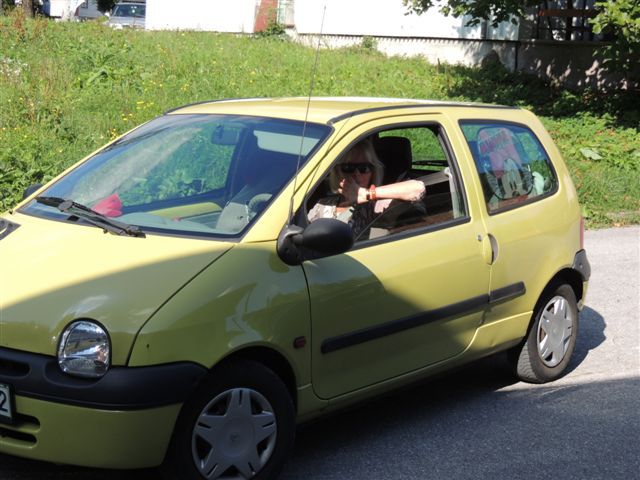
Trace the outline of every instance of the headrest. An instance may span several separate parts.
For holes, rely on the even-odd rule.
[[[393,136],[375,138],[374,147],[379,158],[385,167],[385,171],[383,184],[395,183],[411,169],[412,163],[412,156],[411,143],[409,139],[405,137]]]
[[[295,171],[297,164],[297,156],[263,149],[259,145],[255,135],[251,135],[247,141],[247,146],[244,155],[253,160],[244,163],[245,171],[243,178],[247,184],[256,185],[272,185],[270,191],[277,186],[279,188],[283,182],[291,178]]]

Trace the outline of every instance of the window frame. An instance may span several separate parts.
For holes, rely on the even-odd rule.
[[[451,172],[460,190],[460,197],[461,205],[466,213],[461,217],[430,225],[408,229],[394,234],[356,241],[349,252],[425,234],[453,227],[470,222],[471,218],[467,190],[464,182],[456,155],[443,124],[434,120],[426,120],[424,121],[406,121],[373,128],[359,135],[350,142],[340,153],[314,184],[310,187],[301,204],[296,215],[296,224],[304,227],[309,225],[307,203],[328,176],[331,170],[357,143],[378,133],[411,128],[426,128],[435,127],[437,131],[436,136],[441,146]]]
[[[463,138],[473,161],[473,170],[479,183],[482,194],[484,208],[487,215],[492,216],[520,208],[545,199],[554,195],[559,191],[560,185],[560,180],[552,160],[544,144],[531,128],[525,124],[509,120],[487,119],[471,119],[465,118],[458,120],[458,125]],[[485,196],[476,157],[462,128],[464,124],[483,125],[491,125],[497,127],[516,127],[528,131],[544,153],[546,157],[547,164],[552,175],[555,180],[555,186],[549,191],[537,196],[492,210],[489,209],[488,202]]]

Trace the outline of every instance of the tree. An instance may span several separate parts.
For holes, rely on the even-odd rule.
[[[23,9],[26,16],[32,17],[33,15],[33,5],[32,0],[23,0],[22,3]]]
[[[403,0],[404,5],[408,7],[410,11],[421,14],[433,7],[439,7],[440,12],[447,16],[450,15],[457,17],[468,15],[472,17],[467,24],[469,26],[476,25],[483,20],[489,20],[494,27],[504,21],[510,21],[517,24],[517,18],[522,17],[528,7],[534,6],[540,3],[538,0]]]
[[[605,0],[596,2],[595,7],[600,11],[591,22],[595,33],[604,33],[613,38],[611,43],[597,49],[597,53],[603,55],[607,68],[620,73],[629,80],[637,80],[640,74],[640,0]],[[404,5],[408,7],[409,11],[421,14],[434,7],[438,7],[441,13],[457,17],[468,15],[472,18],[467,22],[468,26],[476,25],[483,20],[490,21],[495,28],[499,22],[508,21],[517,24],[519,18],[523,17],[527,8],[541,4],[537,0],[403,0]]]
[[[111,10],[117,2],[115,1],[117,0],[97,0],[97,5],[98,9],[102,12],[107,12]]]
[[[612,69],[621,72],[628,79],[638,79],[640,75],[640,0],[610,0],[597,2],[595,6],[602,11],[592,20],[594,33],[604,33],[612,36],[614,41],[600,49],[605,59],[605,64]]]

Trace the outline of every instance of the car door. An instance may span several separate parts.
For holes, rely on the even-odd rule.
[[[524,336],[534,306],[543,288],[557,271],[572,260],[574,252],[567,258],[566,240],[568,219],[575,218],[576,239],[579,226],[577,213],[566,207],[571,204],[564,196],[576,194],[567,190],[561,192],[557,174],[551,163],[549,155],[535,131],[523,123],[501,120],[461,120],[460,125],[475,162],[476,174],[482,189],[487,231],[493,247],[491,290],[501,292],[502,299],[487,313],[486,323],[507,319],[511,325],[520,325],[515,331]]]
[[[460,354],[470,345],[476,330],[481,323],[489,285],[489,266],[483,253],[483,225],[471,213],[463,193],[461,206],[456,206],[448,217],[440,221],[417,215],[414,223],[390,230],[386,236],[357,241],[351,251],[327,258],[305,261],[303,265],[309,288],[312,323],[312,374],[315,393],[322,398],[333,398],[446,360]],[[462,175],[450,151],[446,152],[446,136],[442,124],[432,115],[427,130],[436,133],[436,139],[447,160],[458,190],[462,191]],[[407,133],[407,128],[417,130],[409,134],[416,150],[427,140],[418,138],[419,129],[425,126],[416,118],[403,118],[401,134]],[[386,133],[391,128],[386,120],[386,126],[355,135],[351,142],[342,142],[333,158],[339,158],[358,140],[366,135]],[[423,201],[430,208],[430,187]]]

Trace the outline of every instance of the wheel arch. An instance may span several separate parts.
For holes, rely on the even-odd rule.
[[[549,293],[557,288],[560,284],[566,284],[570,286],[576,297],[576,301],[579,303],[583,296],[583,278],[577,270],[570,268],[564,268],[556,273],[545,285],[538,296],[534,306],[532,315],[527,326],[526,332],[520,343],[520,345],[524,344],[533,324],[535,320],[535,313],[540,308],[541,304]]]
[[[272,348],[261,346],[249,346],[233,352],[224,358],[218,363],[212,367],[212,371],[219,365],[226,363],[231,363],[239,359],[247,360],[259,363],[273,371],[284,383],[290,395],[295,408],[297,409],[297,386],[295,374],[288,360],[281,354]]]
[[[556,273],[556,274],[547,284],[540,295],[541,299],[547,291],[557,286],[562,283],[568,284],[574,292],[578,304],[583,298],[583,277],[577,270],[570,268],[566,268]]]

